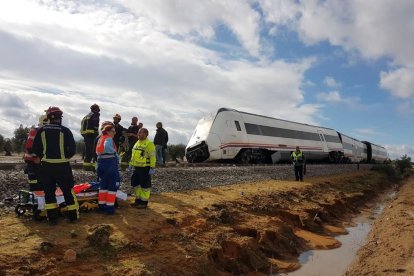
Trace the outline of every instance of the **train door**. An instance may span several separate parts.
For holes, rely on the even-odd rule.
[[[222,150],[223,158],[227,159],[229,158],[233,158],[239,153],[240,149],[245,142],[246,144],[246,136],[245,132],[244,123],[241,116],[237,113],[233,112],[228,112],[224,118],[224,128],[221,133],[222,141]]]
[[[323,152],[328,152],[328,147],[323,133],[322,130],[317,130],[317,132],[319,136],[322,146],[323,150]]]

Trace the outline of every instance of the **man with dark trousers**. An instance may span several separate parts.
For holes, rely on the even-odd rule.
[[[39,182],[43,184],[45,195],[45,207],[47,214],[48,221],[52,225],[56,224],[59,214],[59,208],[55,194],[57,184],[62,191],[67,209],[68,217],[70,221],[74,221],[78,219],[79,213],[79,206],[77,202],[76,197],[73,192],[74,181],[72,171],[69,160],[76,152],[76,145],[71,131],[67,128],[61,125],[63,112],[57,107],[49,107],[46,113],[49,123],[39,129],[34,139],[32,151],[38,157],[36,162],[40,163],[39,178]]]
[[[296,150],[291,154],[291,161],[293,162],[296,181],[303,181],[303,168],[305,160],[305,157],[303,153],[300,149],[299,146],[296,146]]]
[[[154,142],[156,150],[156,161],[158,165],[164,165],[166,161],[165,158],[165,150],[167,146],[168,140],[168,133],[163,127],[162,123],[158,122],[156,125],[157,130],[154,138]]]
[[[83,169],[86,171],[90,171],[94,170],[95,166],[94,162],[96,161],[94,157],[95,147],[94,148],[95,142],[96,137],[97,139],[99,126],[100,116],[100,109],[97,104],[93,104],[90,108],[91,112],[86,115],[82,120],[81,125],[81,135],[83,136],[85,145],[85,154],[83,162]]]

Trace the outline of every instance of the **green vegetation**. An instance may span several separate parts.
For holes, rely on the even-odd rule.
[[[381,164],[375,165],[372,169],[372,170],[382,172],[386,174],[391,179],[396,180],[400,180],[405,177],[409,175],[411,168],[411,158],[406,155],[405,155],[398,159],[385,164]]]

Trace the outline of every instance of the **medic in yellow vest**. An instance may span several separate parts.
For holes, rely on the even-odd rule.
[[[132,205],[138,208],[146,208],[150,197],[151,187],[151,177],[155,172],[156,157],[155,156],[155,145],[148,138],[148,130],[145,128],[141,128],[138,133],[138,140],[135,144],[132,149],[132,154],[131,159],[129,165],[133,169],[133,173],[131,177],[131,184],[134,188],[134,193],[136,197],[135,201]]]

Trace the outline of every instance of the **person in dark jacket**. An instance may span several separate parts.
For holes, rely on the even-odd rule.
[[[39,182],[43,184],[45,195],[45,207],[47,214],[48,221],[52,224],[56,224],[59,214],[59,208],[55,194],[57,184],[62,191],[67,209],[68,217],[70,221],[74,221],[78,219],[79,213],[79,206],[73,192],[74,181],[72,171],[69,160],[76,153],[76,145],[71,131],[67,128],[61,125],[63,112],[57,107],[49,107],[46,113],[50,123],[38,129],[34,140],[32,150],[34,154],[38,157],[36,162],[40,163],[39,178]]]
[[[88,171],[94,170],[95,163],[94,152],[95,151],[94,142],[98,135],[99,124],[100,110],[99,106],[97,104],[93,104],[90,108],[91,112],[86,115],[82,120],[81,125],[81,135],[83,136],[85,144],[85,151],[83,163],[83,170]]]
[[[124,170],[127,168],[132,154],[132,148],[138,140],[138,136],[137,136],[139,129],[143,127],[142,123],[138,123],[138,118],[134,116],[131,120],[131,124],[128,129],[127,129],[125,134],[127,138],[127,144],[125,147],[125,151],[121,159],[121,169]]]
[[[117,114],[115,114],[115,115],[113,118],[113,123],[115,127],[115,131],[116,131],[115,135],[113,138],[114,141],[117,148],[118,148],[118,153],[120,150],[120,148],[123,143],[124,143],[125,139],[124,134],[126,133],[127,129],[123,127],[120,123],[121,119],[121,115]]]
[[[162,165],[165,164],[165,150],[167,146],[168,140],[168,132],[162,127],[162,123],[159,121],[156,125],[157,128],[155,137],[154,138],[154,142],[156,150],[156,160],[158,165]]]

